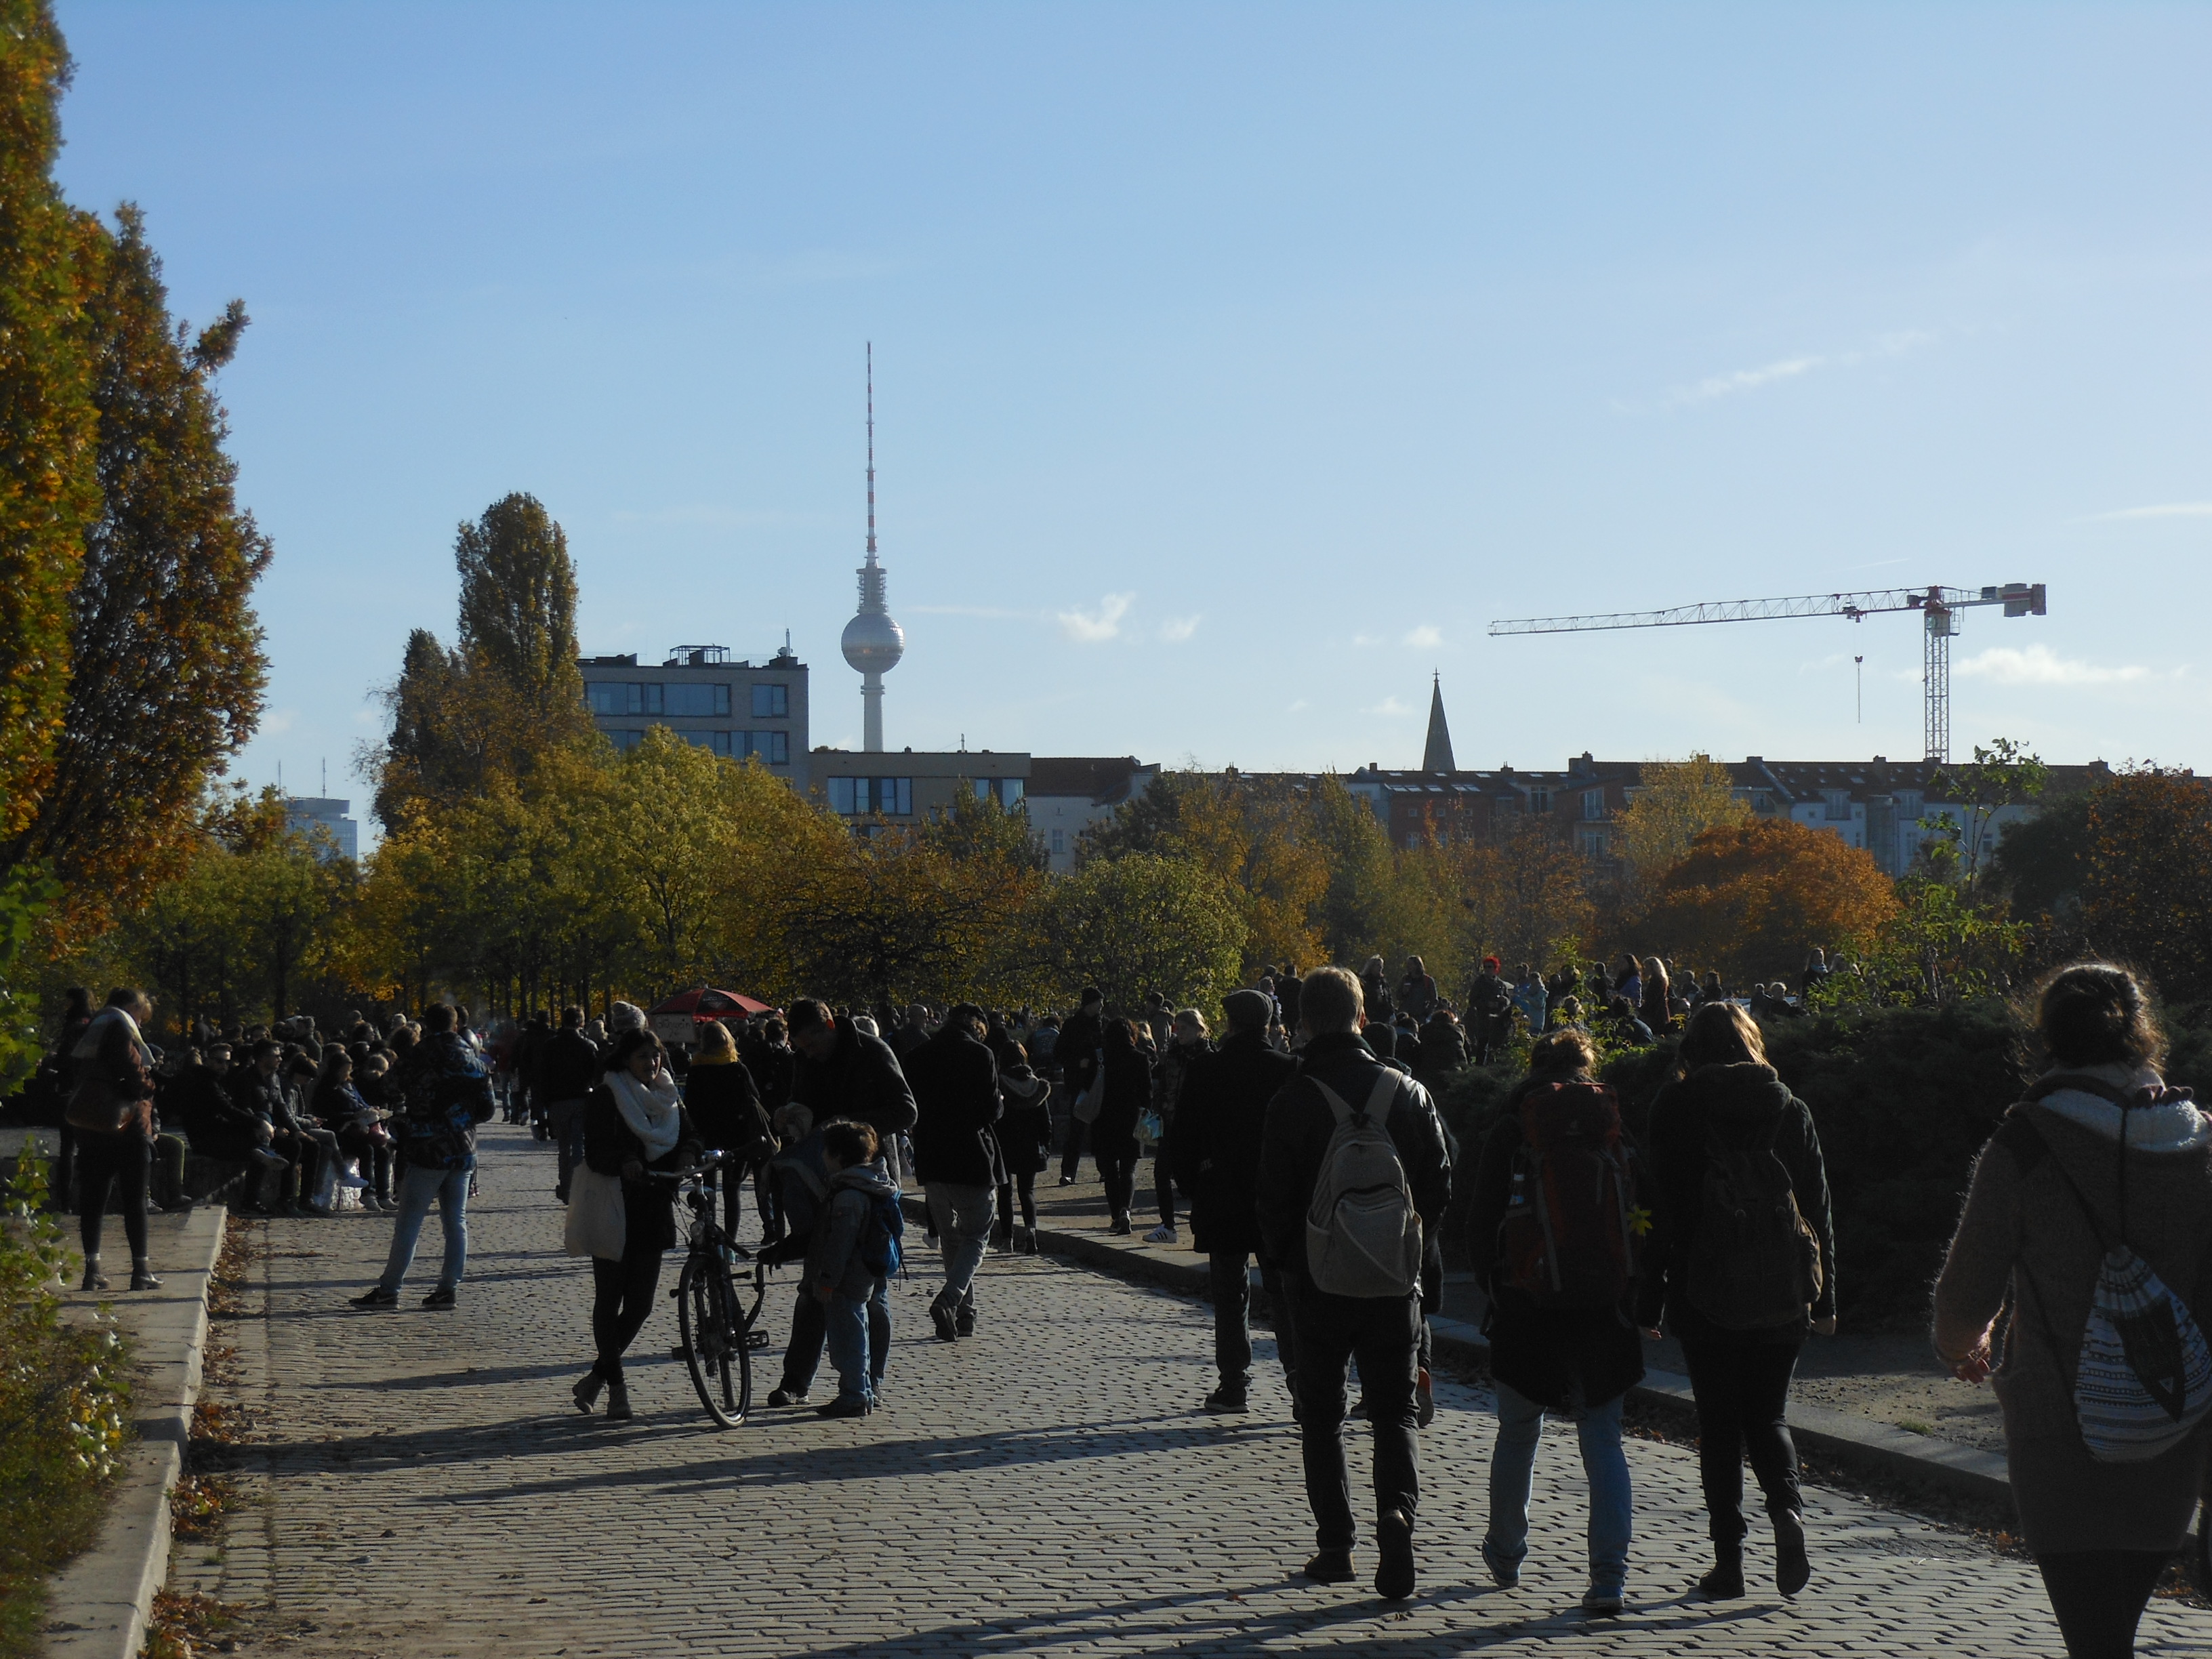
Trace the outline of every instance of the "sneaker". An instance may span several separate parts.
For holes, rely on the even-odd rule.
[[[866,1417],[872,1408],[870,1402],[865,1399],[849,1397],[841,1395],[816,1409],[817,1415],[826,1419],[840,1419]]]
[[[1132,1231],[1132,1224],[1127,1215],[1116,1215],[1110,1224],[1109,1230],[1109,1234],[1115,1236],[1128,1236]]]
[[[441,1310],[453,1309],[457,1304],[457,1294],[455,1287],[449,1285],[441,1285],[435,1288],[423,1298],[421,1306],[426,1309]]]
[[[1810,1580],[1811,1571],[1802,1515],[1796,1511],[1782,1511],[1772,1516],[1777,1552],[1777,1588],[1784,1597],[1793,1597],[1804,1589]]]
[[[1059,1178],[1058,1184],[1060,1188],[1066,1188],[1073,1186],[1076,1183],[1075,1177],[1068,1175],[1063,1175]]]
[[[1520,1564],[1516,1561],[1510,1562],[1494,1550],[1486,1537],[1480,1546],[1480,1556],[1492,1583],[1501,1589],[1510,1589],[1517,1587],[1520,1580]]]
[[[1171,1224],[1163,1223],[1144,1236],[1146,1242],[1157,1244],[1172,1244],[1179,1243],[1179,1236],[1176,1228]]]
[[[767,1403],[770,1407],[781,1408],[805,1403],[807,1391],[801,1389],[794,1389],[787,1386],[780,1386],[769,1394]]]
[[[1616,1615],[1622,1611],[1625,1599],[1621,1586],[1604,1584],[1593,1581],[1582,1597],[1580,1606],[1584,1613],[1599,1616]]]
[[[1315,1583],[1331,1583],[1351,1582],[1356,1576],[1352,1565],[1349,1549],[1323,1549],[1316,1552],[1301,1568],[1299,1575]]]
[[[957,1314],[951,1306],[941,1297],[931,1304],[929,1311],[936,1335],[941,1341],[951,1342],[957,1340],[958,1334]]]
[[[377,1284],[363,1295],[349,1299],[349,1305],[360,1308],[392,1307],[398,1305],[399,1298],[396,1291]]]
[[[1203,1402],[1203,1409],[1210,1413],[1221,1414],[1245,1413],[1249,1409],[1248,1397],[1245,1390],[1224,1386],[1209,1394]]]
[[[1375,1593],[1384,1600],[1402,1600],[1413,1595],[1416,1583],[1416,1570],[1413,1543],[1413,1519],[1405,1510],[1393,1508],[1377,1517],[1376,1539],[1380,1559],[1374,1583]]]
[[[1437,1414],[1437,1407],[1431,1374],[1426,1366],[1419,1369],[1417,1386],[1417,1426],[1425,1428],[1432,1423]]]

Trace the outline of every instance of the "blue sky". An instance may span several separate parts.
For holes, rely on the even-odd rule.
[[[60,175],[80,204],[143,204],[179,312],[197,323],[239,295],[256,319],[223,383],[244,495],[277,548],[258,602],[270,639],[270,711],[241,774],[361,796],[351,763],[411,626],[453,632],[454,526],[509,489],[538,494],[568,530],[589,652],[793,642],[814,668],[814,741],[858,744],[858,680],[836,655],[862,545],[861,346],[875,341],[881,545],[908,653],[887,682],[887,740],[1295,769],[1418,763],[1431,670],[1440,670],[1462,765],[1559,766],[1566,757],[1917,755],[1920,636],[1904,616],[1531,639],[1486,638],[1491,619],[1912,584],[2046,581],[2049,618],[1970,614],[1954,648],[1955,744],[2011,734],[2057,759],[2203,764],[2212,670],[2199,664],[2212,535],[2211,9],[2112,6],[222,5],[69,3],[59,10],[78,64]],[[1864,724],[1854,721],[1853,653],[1864,654]]]

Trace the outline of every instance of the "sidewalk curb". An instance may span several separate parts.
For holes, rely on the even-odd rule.
[[[1859,1473],[1923,1486],[1951,1498],[2012,1507],[2013,1498],[2006,1461],[2002,1454],[1936,1439],[1845,1413],[1792,1401],[1789,1408],[1789,1426],[1800,1449]],[[1164,1249],[1092,1231],[1039,1227],[1039,1249],[1104,1272],[1189,1295],[1204,1297],[1209,1285],[1205,1261],[1186,1249]],[[1628,1393],[1632,1403],[1657,1408],[1685,1426],[1694,1427],[1694,1409],[1688,1378],[1653,1370]],[[1475,1328],[1462,1321],[1436,1316],[1431,1321],[1437,1352],[1461,1363],[1487,1365],[1489,1346]]]
[[[216,1206],[197,1207],[186,1218],[177,1262],[159,1264],[165,1282],[159,1301],[175,1304],[173,1326],[135,1356],[134,1426],[138,1433],[94,1544],[49,1581],[44,1659],[137,1659],[144,1644],[155,1594],[166,1581],[172,1530],[169,1496],[180,1474],[199,1387],[208,1326],[208,1288],[223,1243],[227,1210]]]

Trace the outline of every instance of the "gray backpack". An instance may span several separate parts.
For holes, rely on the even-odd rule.
[[[1309,1274],[1316,1288],[1328,1294],[1367,1299],[1407,1297],[1419,1289],[1423,1251],[1422,1224],[1413,1204],[1407,1174],[1386,1123],[1401,1084],[1399,1074],[1385,1068],[1364,1107],[1355,1109],[1317,1079],[1311,1079],[1337,1121],[1325,1152],[1306,1220]]]

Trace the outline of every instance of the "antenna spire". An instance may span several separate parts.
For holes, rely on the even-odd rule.
[[[872,450],[872,341],[866,343],[866,477],[867,517],[866,557],[872,566],[877,562],[877,544],[875,518],[875,475]]]

